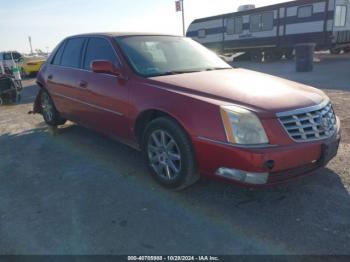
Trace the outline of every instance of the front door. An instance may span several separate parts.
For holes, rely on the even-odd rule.
[[[84,102],[85,110],[81,112],[81,116],[86,124],[90,127],[101,132],[119,139],[130,139],[130,128],[127,116],[128,110],[128,82],[113,75],[92,72],[91,67],[92,61],[99,60],[104,60],[111,61],[117,68],[121,67],[117,54],[111,44],[109,39],[101,37],[91,37],[88,41],[83,62],[83,69],[79,81],[79,87],[82,91],[82,95],[80,99]]]

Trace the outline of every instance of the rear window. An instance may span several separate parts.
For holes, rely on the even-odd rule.
[[[74,38],[68,40],[64,49],[60,65],[68,67],[79,68],[81,64],[81,56],[84,43],[85,39],[83,38]]]
[[[112,47],[108,40],[101,38],[90,38],[86,50],[86,52],[84,64],[84,69],[89,70],[91,70],[91,62],[95,60],[106,60],[111,62],[115,65],[117,65],[117,58],[115,52]]]

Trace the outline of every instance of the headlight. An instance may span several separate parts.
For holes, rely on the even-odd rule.
[[[221,106],[220,110],[227,138],[230,143],[239,144],[249,145],[256,144],[266,144],[269,142],[264,129],[260,121],[257,116],[253,113],[243,108],[236,106]]]

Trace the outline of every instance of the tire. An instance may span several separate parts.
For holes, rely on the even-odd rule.
[[[330,51],[331,54],[336,55],[340,54],[341,53],[341,49],[337,48],[331,48]]]
[[[251,61],[256,62],[260,62],[258,63],[262,62],[263,55],[262,52],[258,51],[251,51],[250,54]]]
[[[280,52],[276,51],[266,51],[264,55],[264,60],[267,62],[271,62],[276,61],[282,58],[282,54]]]
[[[346,47],[344,48],[343,49],[344,53],[350,53],[350,47]]]
[[[294,50],[292,49],[288,49],[290,50],[286,50],[284,53],[284,57],[288,60],[292,60],[294,57]]]
[[[40,92],[40,100],[41,110],[44,120],[48,126],[53,126],[61,125],[65,124],[66,120],[60,117],[60,115],[55,106],[49,94],[46,90],[42,89]]]
[[[193,184],[199,179],[199,175],[197,171],[195,156],[191,141],[182,127],[175,121],[168,117],[161,117],[150,122],[147,126],[142,138],[142,147],[144,158],[154,179],[166,188],[181,190]]]

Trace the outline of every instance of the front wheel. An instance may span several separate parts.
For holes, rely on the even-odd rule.
[[[47,124],[51,126],[63,125],[66,121],[66,120],[60,117],[59,113],[56,109],[54,104],[50,96],[46,90],[42,90],[40,95],[41,109],[42,114],[44,119],[46,123]]]
[[[143,137],[143,151],[145,159],[153,176],[159,183],[168,188],[181,189],[187,187],[196,182],[199,178],[196,165],[195,157],[191,142],[184,130],[179,124],[170,118],[166,117],[161,117],[152,121],[147,127]]]

